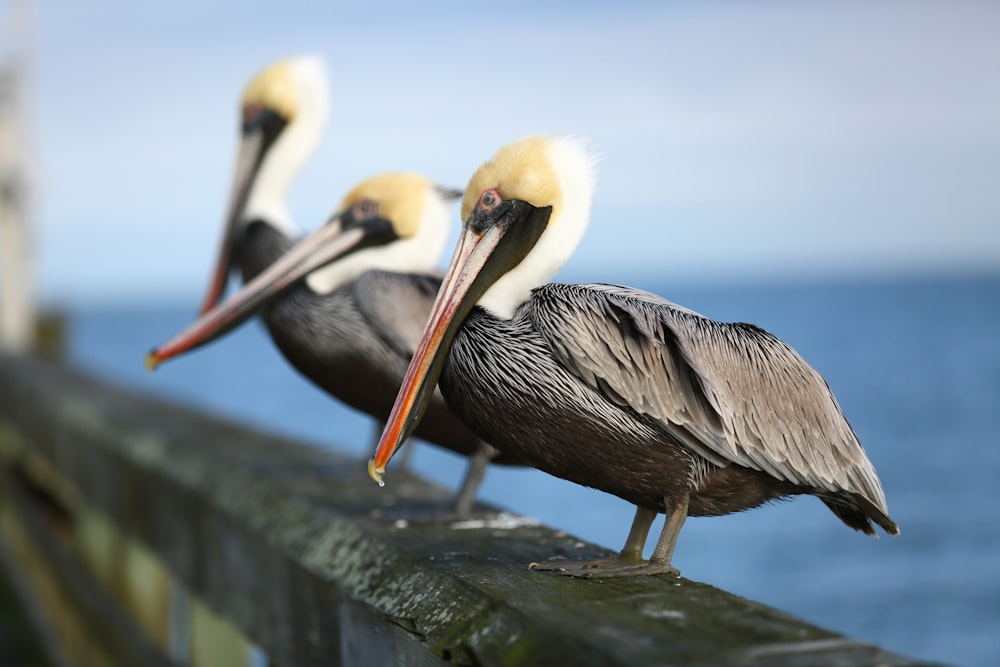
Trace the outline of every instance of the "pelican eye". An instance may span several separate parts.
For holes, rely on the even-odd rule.
[[[244,131],[252,127],[259,122],[264,109],[264,107],[257,103],[248,103],[242,106],[241,119]]]
[[[378,211],[378,205],[374,200],[368,199],[363,199],[354,203],[352,207],[352,213],[354,218],[358,220],[366,220],[375,217]]]
[[[483,192],[480,197],[479,202],[480,207],[486,210],[491,210],[500,203],[501,197],[496,189],[491,189]]]

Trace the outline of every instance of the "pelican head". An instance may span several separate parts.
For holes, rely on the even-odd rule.
[[[318,145],[327,120],[329,104],[325,70],[321,61],[315,57],[307,56],[276,62],[263,69],[246,85],[241,101],[241,132],[223,236],[211,283],[201,309],[204,314],[220,300],[232,260],[231,250],[242,222],[257,219],[265,221],[289,233],[295,233],[286,208],[285,199],[290,183]]]
[[[594,159],[583,140],[561,137],[533,136],[506,145],[476,171],[464,193],[462,203],[462,218],[465,222],[460,248],[485,245],[474,252],[495,267],[486,275],[495,277],[477,303],[500,317],[510,318],[518,306],[530,296],[530,290],[547,282],[572,255],[584,233],[589,220],[594,178],[593,173]]]
[[[346,195],[328,226],[341,216],[346,221],[340,224],[346,230],[353,221],[369,235],[367,243],[356,246],[339,260],[309,273],[306,280],[310,288],[317,293],[325,294],[353,280],[366,271],[378,269],[405,273],[412,272],[423,273],[436,270],[443,253],[448,234],[451,202],[461,196],[459,191],[440,187],[421,174],[410,172],[387,172],[361,182]],[[374,231],[381,225],[387,234],[380,242]]]
[[[239,292],[201,316],[195,323],[147,355],[146,366],[152,370],[164,361],[197,348],[220,337],[241,324],[302,280],[315,292],[326,293],[352,280],[365,271],[376,269],[399,271],[432,271],[439,261],[447,235],[450,202],[458,198],[461,192],[440,187],[418,173],[390,172],[370,178],[352,189],[333,216],[312,234],[293,246],[286,254],[244,286]]]
[[[376,451],[368,469],[373,478],[380,482],[387,462],[418,423],[431,398],[450,346],[462,322],[476,304],[502,318],[511,318],[519,305],[528,299],[532,289],[545,283],[571,257],[587,226],[592,198],[594,160],[580,139],[535,136],[520,140],[503,147],[474,173],[462,199],[463,230],[458,245]]]

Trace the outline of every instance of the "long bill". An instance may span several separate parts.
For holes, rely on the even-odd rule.
[[[373,480],[382,485],[385,466],[420,421],[432,397],[455,335],[465,318],[485,291],[496,278],[491,271],[484,270],[504,235],[504,229],[498,225],[482,233],[468,225],[464,229],[460,241],[432,308],[427,325],[410,363],[378,445],[368,465],[368,471]]]
[[[215,340],[240,325],[312,271],[367,245],[368,229],[363,226],[355,226],[345,229],[342,216],[336,216],[290,249],[278,260],[248,283],[237,293],[205,314],[191,325],[162,345],[151,351],[146,358],[146,368],[153,370],[164,361],[195,349]]]
[[[218,304],[224,293],[232,262],[232,250],[239,221],[243,213],[253,183],[261,162],[264,138],[259,130],[244,135],[238,150],[234,174],[223,232],[209,285],[198,313],[203,316]]]

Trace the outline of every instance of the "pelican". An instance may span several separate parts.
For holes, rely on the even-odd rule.
[[[277,348],[296,370],[333,397],[380,420],[385,419],[427,317],[441,277],[433,275],[447,239],[450,202],[461,194],[438,186],[417,173],[389,172],[363,181],[347,194],[334,217],[315,234],[337,249],[309,260],[310,246],[305,240],[296,245],[299,234],[286,211],[285,196],[291,179],[317,145],[326,116],[327,98],[322,67],[315,58],[279,62],[263,70],[248,84],[243,99],[243,131],[225,229],[216,265],[199,320],[147,356],[146,365],[152,370],[165,361],[213,341],[259,312]],[[468,470],[455,500],[455,515],[469,515],[487,463],[497,452],[468,429],[447,408],[439,394],[432,402],[432,415],[416,433],[417,437],[470,457]],[[246,284],[242,292],[219,304],[231,266],[239,269]],[[277,277],[296,270],[294,277],[275,283]]]
[[[241,131],[223,234],[209,285],[199,312],[204,315],[222,299],[230,270],[239,269],[244,281],[249,281],[283,254],[301,235],[288,213],[286,198],[291,182],[319,144],[328,117],[329,99],[325,70],[319,58],[306,56],[275,62],[257,73],[246,86],[241,101]]]
[[[788,345],[755,325],[714,321],[645,291],[609,284],[544,284],[572,254],[588,222],[593,185],[592,162],[582,141],[560,137],[530,137],[505,146],[475,172],[462,198],[462,235],[368,471],[381,485],[386,464],[418,422],[437,382],[450,407],[481,436],[503,452],[555,476],[611,493],[636,505],[636,513],[623,550],[614,557],[593,561],[549,560],[530,567],[587,578],[680,573],[670,565],[675,543],[686,517],[724,515],[798,493],[818,496],[847,526],[875,536],[873,522],[892,535],[898,533],[876,473],[823,378]],[[643,548],[652,520],[662,511],[667,517],[650,559],[643,560]]]

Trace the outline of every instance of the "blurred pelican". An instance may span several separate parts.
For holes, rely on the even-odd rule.
[[[211,281],[200,310],[203,315],[217,304],[223,295],[230,271],[235,268],[241,272],[244,281],[248,281],[286,252],[300,235],[288,212],[286,198],[290,184],[319,144],[328,117],[329,99],[325,69],[319,59],[314,57],[300,57],[274,63],[257,74],[245,88],[241,103],[241,132],[226,218]]]

